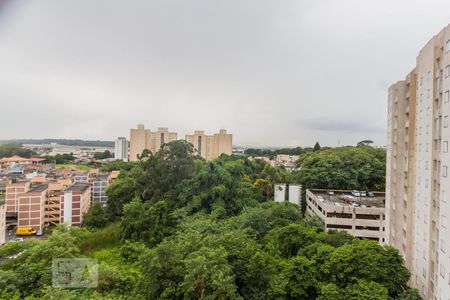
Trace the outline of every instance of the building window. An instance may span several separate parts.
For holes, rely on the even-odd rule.
[[[431,79],[431,71],[428,71],[427,76],[427,81],[430,81]]]
[[[444,95],[444,102],[447,103],[450,101],[450,91],[447,90]]]
[[[448,124],[449,126],[448,121],[448,115],[444,116],[444,122],[443,126],[444,128],[448,128]]]
[[[431,95],[431,91],[429,88],[427,91],[427,99],[429,99]]]
[[[444,164],[442,171],[442,177],[447,177],[448,167],[445,165]]]
[[[442,200],[441,198],[442,202],[447,203],[448,199],[447,200],[448,195],[446,191],[443,190],[442,193]]]
[[[447,219],[445,215],[441,215],[441,226],[444,228],[448,227],[447,226]]]
[[[446,249],[445,240],[443,239],[441,239],[441,247],[440,248],[443,253],[445,253],[446,252],[445,247]]]
[[[447,65],[445,68],[445,77],[449,77],[450,75],[450,65]]]
[[[444,141],[443,144],[443,152],[446,153],[448,152],[448,141]]]
[[[445,267],[442,263],[440,266],[440,274],[442,278],[445,278]]]

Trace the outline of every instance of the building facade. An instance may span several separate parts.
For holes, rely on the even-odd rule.
[[[17,228],[27,227],[31,227],[36,230],[40,230],[44,228],[45,212],[45,204],[47,197],[48,189],[48,185],[44,184],[35,187],[25,193],[18,196],[18,223]]]
[[[130,161],[138,161],[138,155],[141,155],[144,150],[146,149],[150,151],[154,154],[160,149],[163,144],[173,141],[177,140],[177,133],[173,132],[169,132],[168,128],[158,128],[158,130],[153,132],[149,129],[145,129],[144,125],[139,124],[136,129],[130,129]]]
[[[310,214],[318,216],[324,223],[326,230],[341,230],[346,232],[355,237],[375,240],[381,243],[385,243],[385,209],[384,205],[385,193],[375,193],[375,197],[371,198],[367,197],[352,197],[350,191],[331,191],[314,189],[316,190],[306,190],[306,211]]]
[[[232,134],[228,134],[225,130],[220,130],[219,133],[212,135],[206,135],[204,131],[196,131],[191,135],[186,135],[185,140],[192,144],[195,150],[196,154],[208,160],[212,160],[218,158],[221,154],[232,155]]]
[[[6,202],[3,200],[1,200],[0,203],[0,245],[1,245],[5,244],[6,240]]]
[[[62,195],[61,212],[61,223],[64,223],[69,226],[79,226],[83,224],[84,215],[89,209],[91,201],[91,188],[90,184],[84,183],[75,183],[70,186],[64,191],[64,195]]]
[[[118,137],[115,141],[115,148],[114,157],[116,160],[127,161],[128,161],[128,151],[129,147],[128,146],[128,142],[126,138],[124,137]]]
[[[109,184],[110,180],[110,175],[108,174],[101,174],[95,178],[92,184],[92,204],[97,203],[98,203],[103,207],[107,206],[107,200],[106,189]]]
[[[449,175],[450,156],[448,152],[448,145],[450,138],[449,120],[450,112],[450,28],[449,25],[429,41],[419,53],[415,69],[403,80],[392,85],[389,90],[388,115],[387,182],[387,242],[400,250],[405,258],[406,265],[412,273],[411,286],[418,288],[425,299],[449,299],[450,291],[450,240],[450,226],[448,222],[450,215],[450,205],[449,201],[450,183]]]
[[[21,194],[25,193],[30,190],[32,184],[28,181],[22,181],[20,182],[16,182],[8,183],[6,187],[5,200],[6,198],[6,209],[7,213],[17,213],[18,211],[18,196]]]

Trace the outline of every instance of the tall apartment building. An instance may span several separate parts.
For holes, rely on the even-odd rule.
[[[202,131],[196,131],[191,135],[186,135],[185,140],[192,144],[197,154],[202,157],[208,160],[211,160],[216,158],[223,154],[232,155],[232,134],[227,134],[226,130],[220,130],[220,132],[216,134],[212,135],[207,135]]]
[[[153,132],[149,129],[145,129],[144,125],[139,124],[136,129],[130,129],[130,161],[137,161],[137,158],[145,149],[150,150],[153,154],[157,152],[165,142],[166,143],[177,140],[177,133],[173,132],[169,132],[168,128],[158,128],[158,130]]]
[[[419,290],[426,299],[449,299],[450,291],[450,227],[448,221],[450,217],[450,205],[448,195],[450,191],[449,171],[450,159],[448,145],[450,138],[449,120],[450,112],[450,26],[447,26],[427,43],[418,55],[416,67],[405,79],[394,84],[389,88],[388,121],[387,177],[387,197],[386,201],[387,217],[387,243],[399,249],[405,259],[406,265],[412,273],[411,285]]]
[[[124,137],[118,137],[115,141],[115,147],[114,158],[117,160],[128,161],[128,151],[129,147],[128,146],[128,142],[126,138]]]

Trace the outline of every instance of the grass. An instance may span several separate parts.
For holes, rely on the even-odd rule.
[[[66,170],[74,170],[85,171],[89,171],[92,167],[88,165],[84,164],[77,165],[75,164],[58,164],[57,163],[56,168]]]
[[[113,223],[104,228],[94,231],[81,240],[78,244],[80,251],[85,255],[101,249],[112,248],[120,245],[120,225],[117,221],[117,223]]]

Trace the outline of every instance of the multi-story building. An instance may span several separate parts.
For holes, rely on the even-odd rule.
[[[212,135],[207,135],[202,131],[196,131],[191,135],[186,135],[185,140],[192,144],[197,154],[202,157],[208,160],[211,160],[216,158],[223,154],[232,155],[232,134],[227,134],[226,130],[220,130],[219,133]]]
[[[448,26],[429,41],[419,53],[415,69],[407,76],[406,80],[395,83],[389,88],[387,170],[387,242],[398,248],[405,258],[406,265],[412,273],[411,285],[419,290],[426,299],[449,299],[450,291],[450,243],[447,239],[450,235],[450,205],[449,201],[450,181],[448,170],[450,163],[448,144],[450,139],[449,119],[450,113],[450,26]]]
[[[416,72],[414,70],[407,75],[406,79],[393,84],[389,89],[388,127],[392,129],[388,132],[387,160],[386,205],[386,212],[387,224],[390,224],[386,228],[386,242],[399,250],[405,261],[405,265],[412,270],[413,244],[413,225],[414,203],[410,200],[414,197],[412,188],[415,183],[414,168],[415,145],[416,97]]]
[[[136,129],[130,129],[130,161],[138,161],[138,155],[141,155],[144,150],[146,149],[150,151],[154,154],[159,150],[164,143],[168,143],[177,139],[177,133],[173,132],[169,132],[168,128],[158,128],[158,131],[153,132],[145,128],[143,124],[139,124]]]
[[[65,190],[63,195],[61,196],[62,200],[61,207],[61,223],[65,223],[69,226],[74,226],[81,225],[83,222],[84,214],[89,210],[91,199],[91,188],[90,184],[86,183],[74,183]]]
[[[341,230],[346,232],[355,237],[375,240],[381,243],[385,242],[385,207],[384,203],[385,197],[385,193],[375,193],[374,197],[352,197],[350,191],[333,191],[316,189],[314,190],[306,190],[306,211],[311,214],[316,215],[324,222],[326,230]]]
[[[107,200],[106,189],[110,181],[110,175],[108,174],[100,174],[100,175],[96,177],[92,184],[92,204],[97,203],[99,203],[102,207],[106,206],[107,202]]]
[[[6,201],[4,200],[0,200],[0,245],[1,245],[5,244],[6,240],[6,235],[5,237],[6,231]]]
[[[31,227],[36,230],[40,230],[44,228],[45,210],[45,204],[47,196],[48,190],[48,184],[43,184],[33,188],[27,192],[22,194],[18,196],[18,228],[25,227]]]
[[[126,138],[124,137],[118,137],[115,141],[115,148],[114,157],[116,160],[127,161],[128,161],[128,142]]]
[[[20,181],[18,182],[11,182],[7,184],[5,196],[6,196],[6,209],[7,213],[17,213],[18,211],[18,196],[21,194],[25,193],[30,190],[32,184],[28,181]]]

